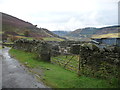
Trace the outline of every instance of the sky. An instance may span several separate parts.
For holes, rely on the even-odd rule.
[[[120,0],[0,0],[0,12],[6,13],[16,17],[23,20],[31,23],[38,26],[36,27],[39,27],[46,28],[52,31],[57,30],[72,31],[79,28],[90,27],[103,27],[107,26],[116,25],[118,24],[118,1]]]

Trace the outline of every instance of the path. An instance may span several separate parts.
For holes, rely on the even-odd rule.
[[[10,57],[8,53],[9,49],[10,48],[4,48],[0,54],[3,54],[2,63],[2,88],[47,88],[42,82],[38,82],[34,76],[27,71],[26,70],[24,66],[22,65],[16,60]]]

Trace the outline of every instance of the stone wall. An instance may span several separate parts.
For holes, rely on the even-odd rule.
[[[50,56],[51,46],[50,48],[51,44],[50,46],[47,42],[35,40],[18,39],[20,40],[15,41],[14,44],[13,48],[23,50],[28,52],[32,52],[36,54],[37,54],[38,57],[42,60],[46,61],[50,61]]]
[[[107,78],[111,79],[113,76],[120,79],[119,75],[120,77],[120,47],[105,47],[101,48],[98,46],[94,44],[90,43],[84,43],[86,44],[76,45],[71,46],[71,53],[75,54],[79,54],[80,55],[80,59],[81,71],[80,73],[85,75],[94,77]]]
[[[53,56],[60,55],[64,47],[66,51],[68,46],[68,52],[70,48],[70,54],[75,54],[80,55],[80,73],[85,75],[95,77],[106,78],[111,79],[113,76],[120,79],[120,61],[120,47],[112,47],[96,45],[91,43],[80,43],[82,42],[74,43],[72,42],[71,46],[70,44],[62,43],[64,44],[62,47],[62,44],[57,45],[53,44],[55,45],[47,44],[49,43],[43,41],[33,40],[20,39],[14,42],[14,48],[17,49],[23,50],[29,52],[33,52],[37,54],[40,59],[40,60],[49,61],[50,61],[51,56]],[[61,50],[60,48],[61,46]]]

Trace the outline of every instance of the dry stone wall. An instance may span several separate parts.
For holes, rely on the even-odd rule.
[[[120,79],[120,47],[107,47],[101,48],[98,46],[94,44],[90,43],[84,43],[86,44],[76,45],[71,46],[71,53],[75,54],[79,54],[81,59],[80,60],[81,70],[81,74],[87,75],[90,76],[103,78],[107,78],[111,79],[113,76]]]
[[[50,48],[51,45],[46,42],[37,40],[32,40],[20,39],[16,41],[15,40],[13,48],[23,50],[28,52],[32,52],[37,54],[40,59],[46,61],[50,61],[50,56],[51,46]]]
[[[60,43],[59,45],[54,45],[48,44],[48,43],[43,41],[33,40],[20,39],[14,42],[14,48],[17,49],[23,50],[29,52],[33,52],[37,54],[40,59],[40,60],[49,61],[50,61],[51,56],[61,55],[60,54],[60,49],[59,47],[65,48],[70,47],[70,52],[71,54],[75,54],[80,55],[80,73],[85,75],[95,77],[106,78],[111,79],[113,76],[119,79],[120,81],[120,47],[115,47],[117,46],[111,47],[102,46],[90,43],[85,43],[77,42],[79,43],[73,42],[69,42],[64,43],[64,42]],[[63,43],[63,45],[62,47],[62,43]]]

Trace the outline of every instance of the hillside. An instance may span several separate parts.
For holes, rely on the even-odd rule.
[[[88,28],[78,29],[72,32],[65,36],[79,37],[83,37],[81,38],[85,37],[89,37],[93,34],[95,34],[95,33],[97,29],[98,28],[93,28],[92,27]]]
[[[66,31],[56,30],[57,31],[52,31],[53,33],[60,36],[64,36],[70,33],[70,31]]]
[[[91,27],[85,28],[74,30],[76,31],[71,32],[65,36],[68,38],[82,40],[90,40],[91,37],[95,35],[100,35],[112,33],[118,33],[120,29],[120,26],[111,26],[107,27],[97,28]]]
[[[38,28],[37,25],[33,25],[33,24],[17,18],[13,16],[3,13],[2,14],[2,27],[3,25],[2,29],[3,35],[4,33],[11,34],[12,32],[12,35],[15,35],[16,32],[16,35],[23,35],[25,31],[28,31],[29,32],[29,36],[32,37],[38,37],[36,38],[41,37],[41,38],[48,37],[52,37],[61,38],[59,36],[44,28]]]
[[[95,34],[99,35],[102,34],[117,33],[120,32],[120,26],[110,26],[108,27],[98,28],[98,29]]]

